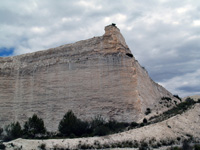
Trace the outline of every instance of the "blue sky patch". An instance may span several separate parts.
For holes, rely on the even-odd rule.
[[[15,48],[11,48],[1,47],[0,50],[0,57],[5,57],[13,55],[14,49]]]

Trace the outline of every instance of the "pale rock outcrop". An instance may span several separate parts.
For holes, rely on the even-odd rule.
[[[59,47],[33,53],[10,57],[0,58],[0,124],[4,125],[14,121],[18,121],[23,122],[33,115],[34,113],[43,118],[48,130],[57,130],[58,124],[62,117],[68,110],[72,110],[80,119],[90,119],[97,115],[101,115],[106,119],[114,119],[127,122],[138,121],[145,117],[146,108],[150,108],[152,113],[160,113],[168,108],[159,103],[162,97],[170,97],[174,99],[171,93],[150,79],[146,70],[140,66],[138,62],[131,53],[119,29],[116,26],[110,25],[105,28],[105,35],[96,37],[71,44],[63,45]]]

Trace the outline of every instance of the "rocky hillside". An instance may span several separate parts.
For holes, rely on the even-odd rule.
[[[72,110],[79,118],[88,120],[98,115],[102,116],[106,119],[114,119],[118,121],[123,121],[127,122],[138,121],[143,119],[147,110],[151,110],[152,114],[158,114],[178,103],[178,99],[174,98],[172,94],[162,87],[150,79],[147,72],[138,62],[134,57],[128,47],[119,29],[114,25],[105,26],[105,35],[81,41],[72,44],[62,45],[62,46],[38,52],[11,57],[0,58],[0,123],[2,127],[6,124],[15,121],[19,121],[22,123],[35,113],[43,119],[48,130],[53,131],[57,130],[58,124],[62,117],[68,110]],[[172,99],[169,103],[163,97]]]
[[[188,96],[183,98],[183,100],[186,100],[187,98],[191,98],[196,101],[198,101],[199,98],[200,100],[200,95],[195,95],[191,96]]]
[[[75,139],[61,139],[39,140],[31,140],[19,139],[6,143],[7,150],[12,150],[15,148],[21,148],[21,150],[31,150],[33,149],[38,150],[41,145],[45,145],[45,148],[48,150],[55,148],[60,149],[72,149],[89,148],[93,147],[92,149],[96,148],[119,147],[133,147],[137,148],[142,145],[148,145],[148,147],[162,149],[166,149],[166,147],[164,146],[178,145],[186,139],[190,139],[194,142],[200,142],[200,103],[197,103],[188,110],[182,114],[177,115],[166,120],[155,124],[150,124],[150,125],[135,129],[120,133],[102,137],[81,138]]]

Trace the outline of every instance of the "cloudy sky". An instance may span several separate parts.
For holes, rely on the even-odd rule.
[[[113,1],[109,0],[1,0],[0,5],[0,57],[17,55],[36,51],[54,47],[74,42],[80,40],[91,38],[95,36],[100,36],[104,34],[104,27],[112,23],[116,23],[121,32],[125,38],[128,45],[136,59],[144,66],[149,73],[152,79],[165,87],[171,92],[180,96],[195,95],[200,94],[200,0],[117,0]]]

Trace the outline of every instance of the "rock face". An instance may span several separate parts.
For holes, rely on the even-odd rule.
[[[128,122],[137,121],[144,117],[146,109],[149,108],[154,112],[164,111],[167,107],[162,106],[159,102],[162,97],[173,97],[172,94],[159,85],[152,81],[148,75],[147,71],[142,68],[132,54],[119,30],[116,26],[110,25],[105,27],[105,34],[99,37],[95,37],[87,40],[77,42],[73,44],[69,44],[43,51],[11,57],[0,58],[0,124],[4,125],[14,121],[18,121],[22,122],[35,113],[40,117],[44,119],[45,124],[49,130],[57,130],[58,124],[62,117],[68,110],[72,110],[79,118],[86,119],[90,119],[95,116],[101,115],[106,119],[115,119],[119,121],[124,121]]]

